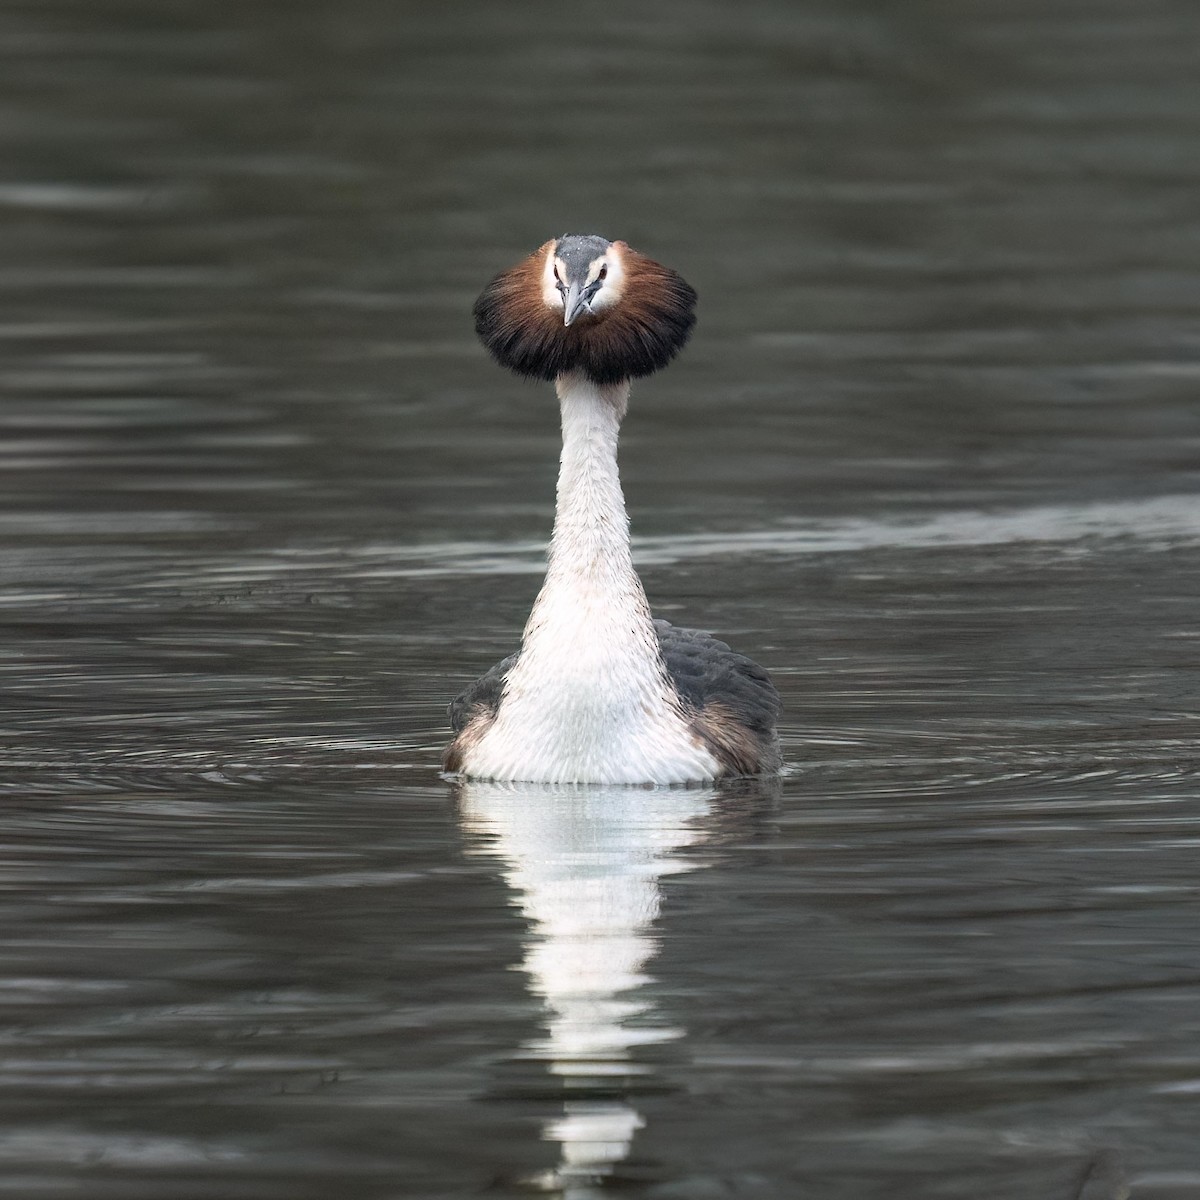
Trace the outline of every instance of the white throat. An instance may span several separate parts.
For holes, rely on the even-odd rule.
[[[562,416],[563,445],[557,492],[557,509],[546,577],[525,629],[519,660],[509,676],[494,724],[464,756],[463,773],[475,777],[553,782],[614,783],[670,783],[711,779],[720,774],[717,762],[688,727],[664,668],[646,596],[633,566],[626,511],[617,468],[618,430],[628,402],[629,383],[602,387],[572,374],[556,381]]]

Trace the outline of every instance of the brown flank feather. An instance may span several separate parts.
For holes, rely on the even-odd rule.
[[[474,306],[476,332],[496,360],[522,376],[548,380],[578,371],[602,386],[650,374],[666,365],[685,344],[695,323],[696,293],[676,272],[636,252],[622,242],[611,243],[624,269],[622,296],[612,308],[596,315],[585,315],[566,328],[561,312],[548,306],[542,296],[542,279],[546,258],[558,243],[550,240],[522,262],[489,282]]]
[[[708,703],[701,709],[692,711],[690,724],[692,732],[717,760],[727,774],[737,776],[754,775],[778,771],[780,764],[778,748],[774,742],[765,744],[739,719],[732,709],[718,701]]]
[[[461,771],[467,753],[476,746],[495,720],[495,712],[479,709],[459,731],[442,753],[442,771],[455,775]]]

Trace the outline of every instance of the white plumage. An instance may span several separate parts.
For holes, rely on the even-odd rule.
[[[601,387],[576,374],[558,380],[563,439],[557,495],[557,510],[546,578],[524,630],[521,654],[509,675],[497,717],[475,745],[465,751],[461,770],[469,776],[546,782],[671,783],[713,779],[720,773],[718,762],[689,728],[665,669],[646,596],[632,563],[627,516],[617,468],[617,442],[630,390],[627,383]]]

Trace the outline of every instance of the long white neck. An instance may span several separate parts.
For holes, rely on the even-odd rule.
[[[573,375],[556,381],[561,410],[563,443],[557,490],[557,507],[546,578],[525,628],[520,663],[530,674],[567,681],[579,707],[597,714],[616,706],[631,692],[664,696],[668,691],[646,595],[633,566],[627,515],[617,467],[618,430],[628,402],[628,382],[604,388]]]
[[[538,628],[538,610],[546,597],[566,587],[576,594],[606,605],[621,599],[634,622],[649,625],[650,617],[645,595],[632,563],[627,512],[618,474],[617,451],[620,423],[626,411],[629,393],[628,382],[604,388],[575,376],[565,376],[556,382],[561,410],[563,444],[558,481],[556,513],[546,581],[525,632],[526,641]]]
[[[509,675],[495,722],[464,764],[466,773],[492,778],[595,783],[673,782],[711,778],[717,773],[715,761],[688,730],[663,663],[647,599],[632,562],[627,516],[617,468],[618,430],[627,405],[629,383],[603,387],[572,374],[556,381],[562,416],[563,445],[557,492],[557,509],[546,577],[526,626],[519,660]]]

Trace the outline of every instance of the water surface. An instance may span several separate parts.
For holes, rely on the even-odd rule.
[[[0,787],[3,791],[0,1195],[125,1200],[226,1200],[620,1194],[664,1200],[752,1197],[1159,1200],[1200,1194],[1200,926],[1196,596],[1200,593],[1197,20],[1190,4],[691,4],[614,4],[548,19],[544,5],[55,3],[11,5],[0,18],[5,115],[0,122]],[[558,451],[550,391],[502,376],[472,341],[469,304],[489,275],[566,229],[616,235],[678,267],[701,292],[701,324],[685,356],[635,391],[621,456],[640,569],[659,613],[713,629],[770,667],[787,704],[783,780],[668,791],[455,786],[436,773],[447,699],[513,646],[537,587]]]

